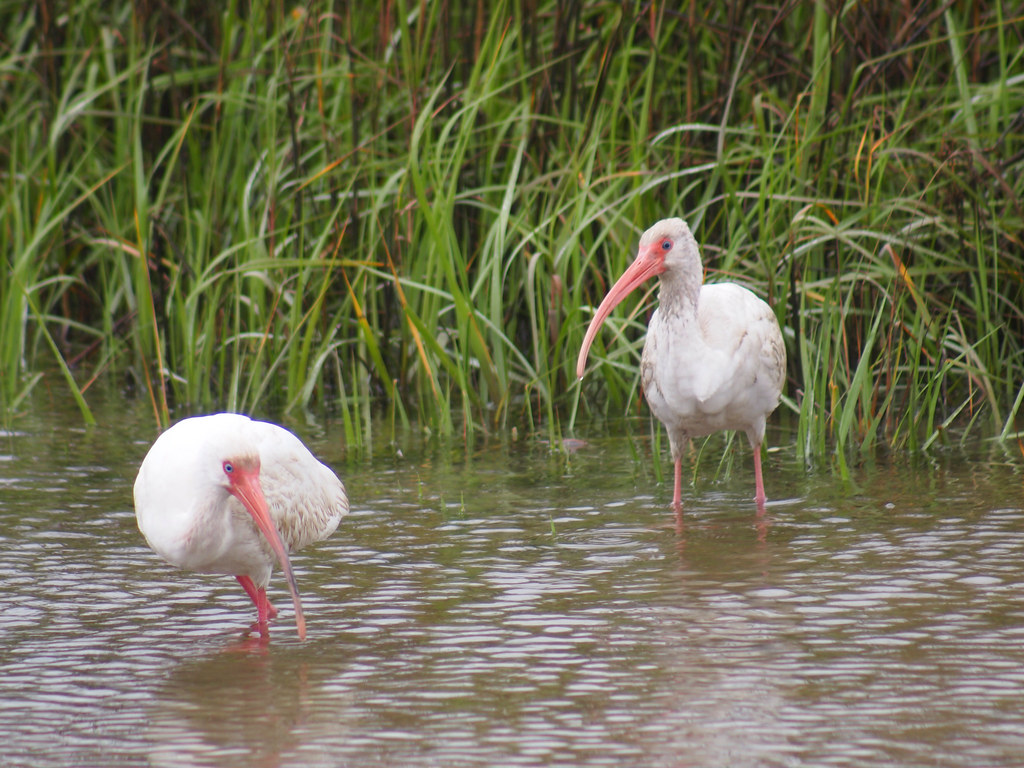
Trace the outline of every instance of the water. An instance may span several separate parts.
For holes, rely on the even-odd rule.
[[[656,483],[647,432],[595,437],[568,457],[552,456],[541,441],[483,444],[470,451],[405,446],[403,457],[383,448],[371,462],[346,463],[337,428],[291,425],[346,477],[353,511],[332,538],[293,557],[310,639],[297,641],[287,589],[276,575],[270,593],[281,612],[267,643],[245,633],[255,611],[234,579],[179,573],[149,552],[135,526],[130,484],[152,436],[144,407],[99,414],[106,428],[78,429],[73,415],[40,412],[19,420],[0,441],[0,731],[4,765],[303,766],[705,766],[1021,765],[1024,761],[1024,500],[1021,456],[989,449],[922,462],[864,467],[846,487],[828,473],[806,474],[785,445],[765,462],[770,507],[762,519],[754,514],[749,452],[737,452],[732,469],[715,478],[716,463],[705,458],[695,488],[684,488],[685,526],[677,531],[668,507],[672,487]]]

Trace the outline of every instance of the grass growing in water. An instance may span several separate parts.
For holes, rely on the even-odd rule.
[[[595,346],[590,375],[577,386],[572,368],[591,310],[634,254],[638,233],[661,217],[681,214],[701,241],[710,278],[744,281],[771,301],[786,332],[790,362],[786,407],[806,460],[835,454],[841,468],[859,450],[925,448],[950,428],[1012,438],[1024,395],[1024,126],[1023,7],[996,2],[932,9],[877,3],[791,3],[776,12],[740,2],[711,5],[509,2],[487,9],[395,1],[364,10],[315,2],[293,9],[172,2],[146,12],[87,0],[59,14],[48,4],[0,7],[1,169],[0,396],[8,418],[55,361],[88,420],[88,385],[98,376],[124,376],[165,423],[171,412],[224,408],[266,412],[324,408],[340,413],[353,448],[371,441],[379,413],[392,428],[415,421],[440,434],[489,432],[515,426],[557,438],[566,427],[632,409],[638,394],[639,341],[654,296],[622,308]]]

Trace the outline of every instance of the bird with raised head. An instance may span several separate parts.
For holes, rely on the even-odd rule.
[[[660,277],[659,306],[651,316],[641,358],[641,385],[651,411],[666,427],[674,466],[673,506],[678,513],[681,509],[681,457],[688,440],[723,430],[742,430],[746,435],[754,453],[755,503],[763,511],[766,498],[762,475],[760,451],[768,417],[778,405],[785,378],[786,352],[780,326],[771,307],[746,288],[733,283],[703,284],[703,269],[698,246],[686,222],[676,217],[657,222],[641,236],[637,257],[604,297],[589,325],[578,357],[577,377],[584,376],[588,352],[602,324],[611,312],[632,290],[653,276]]]
[[[305,621],[288,553],[331,535],[350,508],[344,486],[332,469],[320,462],[294,434],[279,426],[237,414],[223,413],[184,419],[161,434],[144,457],[133,488],[137,523],[149,546],[172,565],[191,571],[234,575],[257,607],[257,625],[262,636],[268,633],[268,622],[278,614],[267,598],[266,590],[275,562],[281,566],[291,592],[299,638],[305,638]]]

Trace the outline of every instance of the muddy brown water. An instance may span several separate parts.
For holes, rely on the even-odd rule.
[[[267,643],[245,633],[255,611],[233,578],[179,573],[150,552],[136,529],[130,494],[135,471],[154,434],[142,407],[101,415],[102,428],[80,428],[74,414],[40,410],[13,421],[0,438],[0,749],[3,765],[300,766],[703,766],[1024,765],[1024,465],[1016,448],[986,444],[856,469],[850,484],[796,463],[788,435],[770,432],[765,478],[770,501],[765,517],[754,515],[749,451],[740,445],[721,472],[711,443],[685,496],[685,525],[672,525],[668,457],[652,458],[650,434],[641,421],[596,435],[580,430],[573,454],[553,454],[541,439],[441,447],[409,438],[402,448],[378,447],[370,459],[346,460],[338,424],[288,423],[347,480],[353,511],[330,539],[292,558],[308,622],[308,641],[297,640],[288,592],[277,574],[269,591],[281,611]]]

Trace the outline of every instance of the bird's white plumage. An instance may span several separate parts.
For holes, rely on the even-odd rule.
[[[137,522],[150,547],[171,564],[193,571],[248,576],[260,587],[267,585],[276,559],[272,549],[241,502],[227,489],[222,462],[259,456],[260,480],[271,518],[289,552],[330,535],[349,508],[344,486],[333,471],[319,461],[294,434],[281,427],[236,414],[223,413],[181,420],[159,436],[142,463],[134,487]]]
[[[747,433],[755,447],[762,439],[767,415],[778,405],[785,365],[785,350],[775,317],[769,306],[750,291],[736,284],[724,283],[702,286],[695,313],[684,307],[677,314],[658,310],[652,315],[642,356],[642,386],[652,412],[667,427],[671,442],[684,442],[689,437],[699,437],[721,430],[740,430]]]
[[[678,507],[680,496],[680,456],[688,439],[726,429],[743,430],[755,452],[756,500],[763,506],[764,498],[759,451],[768,415],[778,406],[785,377],[786,349],[773,309],[747,289],[732,283],[703,285],[703,269],[697,244],[684,220],[673,218],[659,221],[642,235],[636,259],[607,293],[588,328],[577,363],[577,376],[583,376],[588,350],[603,320],[630,291],[652,276],[660,277],[659,307],[651,317],[641,359],[641,384],[652,412],[666,427],[675,466],[674,502]]]

